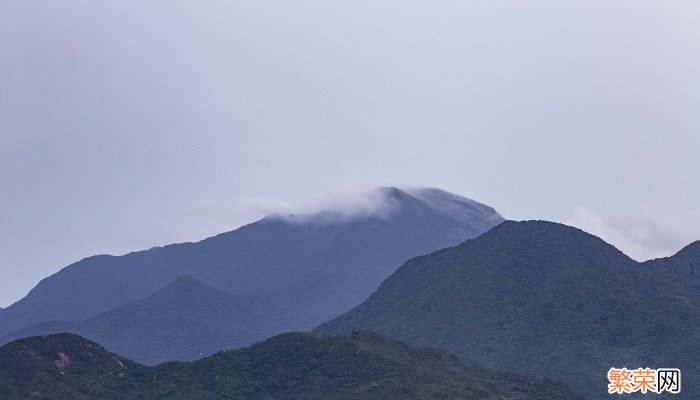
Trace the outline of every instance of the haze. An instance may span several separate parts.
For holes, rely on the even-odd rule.
[[[438,187],[488,204],[510,219],[544,219],[570,223],[597,234],[639,260],[668,255],[700,237],[700,77],[700,3],[693,1],[332,1],[111,2],[7,0],[0,5],[0,307],[16,301],[44,277],[85,256],[102,253],[118,254],[173,242],[197,240],[245,224],[269,212],[312,208],[319,201],[384,185]]]

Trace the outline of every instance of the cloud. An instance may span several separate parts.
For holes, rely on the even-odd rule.
[[[312,216],[315,223],[331,223],[339,221],[346,221],[357,218],[372,216],[388,217],[397,207],[397,201],[383,189],[375,189],[363,191],[336,193],[319,198],[304,198],[293,201],[283,201],[258,198],[244,198],[239,203],[240,209],[247,210],[248,214],[262,217],[271,215],[277,218],[281,218],[293,223],[307,223]]]
[[[661,210],[647,207],[627,214],[606,218],[601,217],[586,207],[577,207],[572,211],[572,215],[565,223],[577,227],[597,236],[610,243],[632,258],[641,261],[672,255],[688,244],[700,238],[700,210]]]

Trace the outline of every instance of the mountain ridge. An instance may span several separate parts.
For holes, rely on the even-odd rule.
[[[63,334],[22,339],[0,347],[0,365],[13,365],[14,368],[0,368],[0,395],[7,400],[22,400],[28,397],[86,399],[188,399],[192,398],[258,400],[275,398],[296,399],[375,400],[400,398],[410,400],[424,400],[437,398],[537,400],[584,399],[559,383],[520,375],[488,370],[475,364],[465,362],[442,350],[416,348],[367,332],[355,332],[347,336],[322,338],[306,333],[288,333],[279,335],[244,349],[223,352],[189,363],[171,362],[152,367],[146,367],[107,351],[98,344],[71,334]]]
[[[88,257],[43,280],[24,298],[0,313],[0,338],[49,321],[80,322],[131,303],[144,300],[166,287],[180,276],[187,275],[215,289],[237,295],[271,298],[275,296],[285,299],[303,325],[293,325],[297,329],[310,328],[351,308],[366,298],[402,262],[414,256],[459,243],[468,238],[478,235],[503,219],[494,209],[471,200],[435,189],[418,190],[414,195],[396,188],[383,188],[374,192],[361,207],[337,213],[324,211],[298,218],[267,217],[229,232],[222,233],[195,243],[174,244],[119,256],[104,255]],[[435,210],[436,204],[450,204],[455,210]],[[262,338],[256,335],[242,344]],[[278,316],[278,312],[271,308],[268,314]],[[266,333],[271,336],[281,331],[273,330]],[[256,325],[250,321],[240,321],[241,324]],[[106,344],[114,342],[101,336]],[[144,316],[148,321],[158,316]]]
[[[422,346],[441,346],[492,368],[531,371],[560,380],[592,398],[604,398],[606,371],[614,365],[636,367],[641,356],[644,368],[655,362],[660,368],[671,364],[692,374],[699,369],[692,355],[700,356],[700,346],[692,345],[700,330],[700,302],[697,283],[691,285],[686,278],[658,278],[658,271],[644,263],[638,263],[602,240],[579,229],[544,221],[506,221],[484,234],[459,245],[409,260],[381,284],[377,291],[354,309],[316,328],[314,332],[321,334],[340,334],[357,329],[371,329],[395,339]],[[700,393],[699,383],[689,378],[685,388],[692,393]],[[572,368],[580,372],[575,377],[562,373]]]
[[[310,320],[303,311],[288,304],[297,304],[284,297],[265,295],[238,295],[216,289],[190,276],[182,275],[170,284],[148,297],[113,309],[86,320],[74,322],[48,321],[33,325],[0,338],[0,343],[6,343],[25,337],[66,332],[71,332],[98,342],[110,350],[146,365],[152,365],[168,361],[190,361],[223,350],[247,346],[268,337],[266,332],[275,331],[279,332],[309,330],[315,326],[315,319]]]

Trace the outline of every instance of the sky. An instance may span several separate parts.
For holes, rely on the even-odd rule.
[[[84,257],[95,254],[119,254],[174,242],[195,241],[251,222],[267,213],[333,204],[331,200],[379,186],[438,187],[490,205],[509,219],[543,219],[567,223],[597,234],[638,260],[670,255],[700,236],[700,1],[526,1],[343,1],[91,1],[5,0],[0,3],[0,302],[2,308],[21,298],[43,278]]]

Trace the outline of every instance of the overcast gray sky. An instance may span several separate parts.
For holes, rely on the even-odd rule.
[[[510,219],[545,219],[571,223],[600,235],[637,259],[671,254],[700,235],[700,1],[375,1],[44,1],[2,0],[0,8],[0,306],[6,306],[25,295],[40,279],[85,256],[102,253],[118,254],[173,242],[197,240],[238,226],[271,211],[312,204],[312,200],[382,185],[436,186],[491,205]]]

